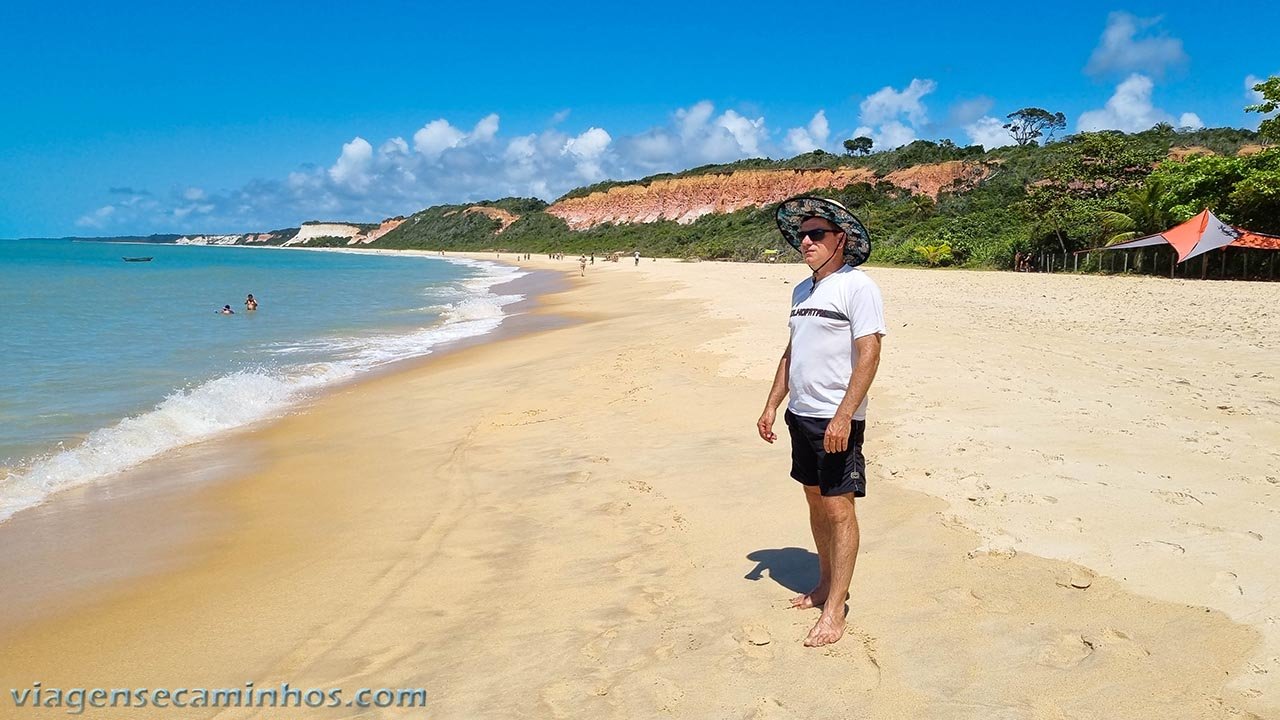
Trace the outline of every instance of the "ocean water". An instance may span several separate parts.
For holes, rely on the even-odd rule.
[[[277,415],[317,391],[390,362],[429,353],[443,342],[490,333],[503,321],[504,307],[523,298],[493,293],[494,286],[523,275],[521,270],[489,263],[424,256],[200,246],[132,245],[63,241],[0,241],[0,498],[0,521],[64,488],[108,477],[169,451]],[[257,312],[246,312],[243,300],[251,292],[260,302]],[[123,256],[154,256],[150,263],[125,263]],[[230,303],[235,315],[216,313]]]

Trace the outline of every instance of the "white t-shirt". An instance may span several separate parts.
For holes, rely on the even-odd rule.
[[[797,285],[793,292],[790,319],[791,356],[788,380],[789,410],[800,417],[832,418],[846,393],[857,356],[854,340],[872,334],[886,334],[881,293],[877,285],[863,271],[846,265],[820,281],[812,292],[812,277]],[[864,397],[854,414],[854,420],[864,420],[868,400]]]

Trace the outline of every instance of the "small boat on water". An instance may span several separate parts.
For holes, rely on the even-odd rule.
[[[122,260],[126,262],[148,262],[153,260],[153,256],[148,256],[146,257],[122,257]]]

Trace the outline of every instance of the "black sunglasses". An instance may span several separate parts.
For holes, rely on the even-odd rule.
[[[816,243],[821,242],[826,234],[833,234],[842,232],[843,231],[820,228],[815,229],[805,230],[797,232],[797,241],[802,242],[807,238]]]

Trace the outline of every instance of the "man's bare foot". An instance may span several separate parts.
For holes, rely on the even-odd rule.
[[[846,623],[843,617],[830,617],[824,612],[803,642],[806,647],[820,647],[837,642],[844,635]]]
[[[817,607],[821,607],[826,601],[829,592],[828,588],[823,585],[819,585],[807,593],[795,597],[791,599],[791,607],[797,609],[807,609]]]

